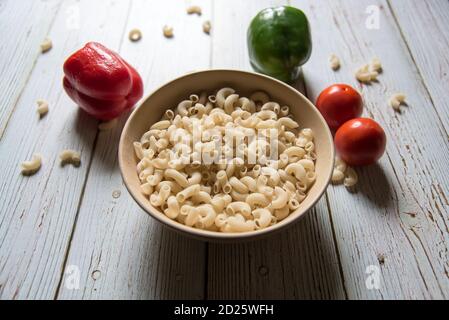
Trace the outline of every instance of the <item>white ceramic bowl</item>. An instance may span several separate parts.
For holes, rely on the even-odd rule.
[[[134,200],[150,215],[167,226],[181,233],[200,239],[210,241],[237,241],[259,237],[281,230],[299,220],[320,198],[326,189],[330,181],[333,169],[334,159],[334,149],[332,135],[324,119],[314,105],[299,92],[290,86],[270,77],[255,73],[233,70],[208,70],[188,74],[167,83],[148,96],[132,113],[126,123],[122,132],[119,147],[119,165],[126,186]],[[302,128],[311,128],[314,133],[315,144],[317,156],[316,167],[317,179],[298,209],[291,213],[287,218],[276,224],[265,229],[243,233],[224,233],[207,231],[186,226],[168,218],[158,209],[152,206],[147,197],[140,192],[140,182],[136,171],[137,159],[134,153],[133,142],[139,140],[152,124],[160,120],[167,108],[175,106],[191,94],[203,91],[210,92],[225,86],[232,87],[241,95],[247,96],[254,91],[262,90],[268,93],[273,101],[290,106],[291,112]]]

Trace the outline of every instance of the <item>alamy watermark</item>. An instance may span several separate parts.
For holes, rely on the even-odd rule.
[[[68,6],[65,11],[66,17],[66,28],[69,30],[76,30],[80,29],[80,5],[78,4],[73,4],[69,6]]]
[[[375,5],[371,5],[366,8],[365,13],[368,15],[365,21],[365,27],[369,30],[379,30],[380,28],[380,10],[379,6]]]
[[[381,271],[379,266],[375,265],[370,265],[366,268],[365,273],[368,275],[365,281],[366,288],[369,290],[380,290],[381,286]]]
[[[74,265],[68,265],[65,272],[66,277],[64,283],[66,289],[71,290],[78,290],[80,287],[80,270],[78,266]]]

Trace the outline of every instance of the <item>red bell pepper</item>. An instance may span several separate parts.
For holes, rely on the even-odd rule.
[[[103,121],[107,121],[118,117],[121,113],[130,108],[143,96],[143,85],[141,77],[136,70],[125,61],[119,55],[100,44],[93,42],[89,42],[84,47],[73,54],[66,60],[63,67],[65,75],[63,81],[63,86],[68,95],[85,111],[92,116]]]

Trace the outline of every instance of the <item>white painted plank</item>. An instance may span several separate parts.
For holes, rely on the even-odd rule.
[[[79,9],[80,17],[79,29],[69,29],[64,14],[58,15],[49,33],[54,45],[52,50],[39,57],[0,143],[0,158],[2,165],[0,172],[0,298],[5,299],[15,298],[20,299],[53,299],[60,279],[65,256],[75,221],[79,202],[82,195],[96,130],[96,122],[80,112],[64,93],[61,85],[62,73],[62,64],[67,56],[89,40],[98,40],[113,48],[118,48],[120,38],[115,35],[123,30],[128,4],[120,1],[64,1],[61,12],[65,12],[73,6]],[[41,170],[33,177],[24,177],[20,174],[19,165],[23,160],[29,159],[34,152],[42,153],[44,161]],[[83,163],[79,169],[68,166],[60,168],[58,158],[59,151],[69,148],[81,151]],[[46,98],[50,104],[50,113],[39,121],[35,103],[37,98]]]
[[[295,225],[278,234],[265,239],[247,243],[227,245],[215,244],[209,244],[209,254],[208,299],[345,299],[345,293],[339,264],[336,253],[325,199],[322,199],[304,218]]]
[[[208,283],[208,298],[219,299],[345,299],[345,294],[333,238],[331,223],[324,196],[315,209],[311,210],[306,217],[293,227],[269,238],[260,241],[240,244],[209,244]],[[214,1],[214,20],[213,55],[212,60],[214,68],[230,68],[251,70],[248,60],[246,41],[246,31],[251,19],[263,8],[285,4],[284,1],[236,1]]]
[[[204,243],[179,236],[164,228],[139,208],[129,195],[122,182],[117,162],[117,149],[119,138],[125,118],[112,132],[103,132],[99,134],[91,169],[67,263],[67,266],[74,265],[78,266],[81,272],[81,283],[80,290],[69,290],[64,285],[70,278],[66,276],[61,287],[59,299],[83,298],[88,299],[153,299],[174,298],[199,299],[204,297],[205,275],[205,247]],[[145,81],[145,95],[150,93],[165,82],[189,71],[209,68],[210,53],[210,37],[202,33],[202,21],[210,17],[210,1],[200,1],[203,12],[201,17],[186,14],[187,3],[173,0],[155,2],[141,1],[133,1],[126,29],[141,28],[143,35],[142,41],[131,43],[125,34],[120,52],[122,56],[138,69]],[[162,28],[165,23],[174,27],[174,39],[165,39],[162,34]],[[115,200],[112,194],[115,189],[122,195]]]
[[[0,84],[0,92],[2,92],[2,98],[0,102],[0,139],[16,105],[18,99],[29,77],[35,63],[40,54],[40,44],[47,34],[57,12],[61,1],[57,0],[43,1],[35,1],[29,0],[19,1],[10,0],[0,2],[0,39],[2,39],[0,46],[0,73],[2,77]]]
[[[447,137],[443,123],[433,107],[431,100],[385,1],[311,1],[291,1],[296,5],[305,9],[311,21],[315,46],[312,58],[305,68],[306,85],[309,94],[314,100],[321,90],[335,82],[349,83],[359,88],[365,100],[365,116],[374,118],[385,128],[388,138],[387,153],[378,165],[359,169],[360,183],[355,194],[348,193],[344,187],[330,187],[328,191],[329,201],[348,297],[360,299],[390,299],[449,298],[448,251],[449,242],[447,193],[449,184],[447,165],[449,158]],[[358,85],[353,75],[355,69],[376,56],[380,58],[384,66],[384,72],[379,78],[380,82],[367,86]],[[409,107],[404,107],[402,114],[396,114],[387,104],[389,95],[398,91],[407,92]],[[380,9],[380,30],[365,29],[366,8],[371,5],[377,5]],[[369,290],[366,285],[366,268],[371,265],[379,267],[381,271],[381,284],[379,290]],[[336,53],[342,60],[342,69],[335,73],[330,70],[327,59],[331,53]],[[425,29],[413,36],[422,38],[431,31]],[[378,256],[384,256],[384,263],[379,262]]]
[[[424,1],[414,0],[409,1],[401,0],[388,1],[399,24],[420,74],[423,78],[425,87],[429,92],[432,99],[432,103],[437,112],[438,116],[445,127],[446,131],[446,136],[449,129],[449,100],[446,98],[449,86],[449,34],[447,31],[447,27],[449,20],[449,1],[445,0]]]

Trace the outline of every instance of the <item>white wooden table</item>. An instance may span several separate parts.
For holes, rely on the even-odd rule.
[[[0,102],[0,293],[1,299],[153,299],[168,298],[207,299],[222,298],[352,299],[449,299],[449,294],[449,147],[449,101],[447,96],[449,88],[449,1],[445,0],[214,0],[180,1],[58,0],[24,1],[0,0],[0,91],[2,95]],[[296,85],[313,101],[324,87],[336,82],[348,83],[360,89],[366,102],[365,114],[381,123],[388,136],[387,152],[378,165],[357,170],[361,179],[356,192],[349,193],[344,187],[330,186],[318,205],[302,220],[289,230],[261,241],[234,245],[210,244],[184,238],[159,225],[136,205],[124,187],[117,164],[117,143],[125,119],[112,131],[98,132],[96,121],[79,112],[61,88],[62,65],[66,57],[88,41],[98,41],[117,51],[139,70],[145,82],[145,95],[172,78],[193,70],[213,68],[232,68],[250,70],[246,49],[246,31],[249,21],[261,8],[289,3],[304,10],[309,18],[313,32],[314,49],[312,58],[304,68],[304,79]],[[361,86],[352,75],[355,69],[375,56],[382,60],[384,67],[379,83]],[[22,177],[18,165],[35,152],[44,155],[43,168],[33,177]],[[66,148],[81,150],[82,167],[59,167],[58,152]],[[398,91],[407,93],[409,105],[400,115],[387,106],[388,95]],[[37,115],[35,101],[43,97],[50,102],[50,113],[40,121]],[[332,52],[342,59],[342,69],[334,74],[326,61]],[[142,41],[133,43],[128,40],[128,31],[136,27],[143,31]],[[199,4],[204,11],[201,17],[184,13],[188,4]],[[41,55],[39,45],[46,36],[53,40],[53,50]],[[169,40],[163,37],[161,30],[164,24],[174,25],[175,38]],[[206,18],[211,20],[213,29],[210,37],[201,32],[201,24]],[[379,28],[373,30],[376,7],[379,8]],[[379,275],[379,287],[373,281]]]

